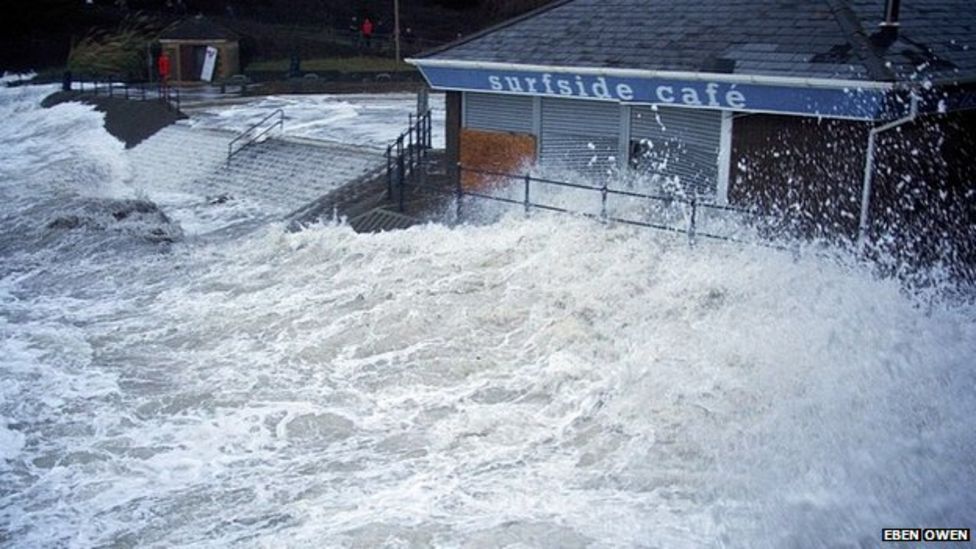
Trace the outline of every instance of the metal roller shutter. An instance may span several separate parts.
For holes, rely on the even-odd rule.
[[[672,107],[659,107],[655,110],[650,107],[640,106],[631,109],[631,142],[647,140],[646,145],[642,146],[637,159],[637,168],[670,176],[678,176],[681,184],[686,190],[702,195],[715,195],[718,175],[718,162],[720,147],[722,116],[721,111]]]
[[[464,127],[476,129],[522,133],[533,134],[533,122],[534,116],[533,99],[529,97],[493,94],[465,93],[463,101],[464,109]]]
[[[615,103],[564,99],[542,98],[542,129],[540,158],[542,162],[587,174],[602,175],[616,168],[620,135],[620,106]]]

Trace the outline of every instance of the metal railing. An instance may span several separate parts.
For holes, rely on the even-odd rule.
[[[180,113],[181,107],[181,96],[180,89],[172,86],[161,84],[140,83],[134,84],[114,81],[109,79],[101,80],[89,79],[71,80],[71,89],[82,94],[90,94],[96,96],[115,97],[142,101],[153,100],[164,102],[168,108]]]
[[[416,115],[411,114],[409,118],[409,127],[386,149],[387,177],[387,197],[392,200],[395,188],[398,192],[398,205],[400,213],[404,211],[404,192],[407,184],[422,184],[425,173],[423,166],[427,160],[432,145],[431,136],[432,131],[431,112],[428,108],[426,112]]]
[[[233,156],[248,146],[256,142],[276,128],[276,127],[283,131],[284,125],[284,110],[279,108],[275,110],[237,135],[228,145],[227,164],[229,165]],[[239,145],[235,150],[235,147],[238,143]],[[259,129],[261,129],[255,133],[252,133]]]
[[[471,197],[522,206],[527,214],[534,209],[579,215],[606,223],[611,222],[649,228],[687,235],[691,246],[699,238],[742,243],[756,243],[731,236],[702,231],[699,226],[702,213],[708,211],[728,212],[754,219],[767,220],[767,217],[753,210],[704,201],[696,197],[686,198],[674,195],[651,194],[611,188],[606,180],[598,186],[534,177],[529,174],[514,174],[475,169],[458,164],[458,174],[453,192],[456,199],[456,218],[461,220],[463,197]],[[608,200],[612,195],[647,201],[667,207],[679,206],[683,208],[685,224],[681,226],[655,222],[645,219],[631,219],[609,214]],[[538,184],[593,192],[600,194],[600,214],[593,214],[533,201],[533,184]],[[524,189],[521,200],[464,189],[462,181],[464,173],[520,181]],[[783,246],[763,242],[762,245],[780,249],[789,249]]]

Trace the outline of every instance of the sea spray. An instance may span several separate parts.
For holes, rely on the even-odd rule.
[[[921,303],[894,280],[878,280],[868,267],[846,259],[704,242],[694,247],[667,235],[572,218],[518,213],[484,226],[429,226],[363,236],[342,225],[321,225],[290,234],[281,223],[226,237],[177,240],[161,251],[157,244],[136,245],[112,231],[63,231],[58,238],[104,238],[105,251],[66,261],[41,249],[16,251],[16,270],[0,278],[0,487],[1,536],[16,545],[493,546],[583,546],[750,547],[874,545],[884,526],[969,525],[975,507],[972,463],[976,311],[967,305]],[[66,205],[40,187],[23,190],[12,181],[18,200],[1,203],[2,215],[17,227],[34,191],[57,213]],[[96,167],[79,142],[72,154]]]

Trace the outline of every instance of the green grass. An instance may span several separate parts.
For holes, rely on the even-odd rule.
[[[398,64],[391,58],[357,56],[355,57],[317,58],[309,59],[302,59],[300,67],[303,72],[329,71],[352,72],[380,72],[411,71],[416,69],[403,61]],[[290,59],[256,60],[247,66],[247,70],[262,71],[288,71],[290,67]]]

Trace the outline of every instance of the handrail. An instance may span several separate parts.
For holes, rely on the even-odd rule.
[[[154,84],[141,83],[135,84],[127,82],[117,82],[112,79],[99,80],[92,78],[90,79],[72,79],[69,83],[71,90],[83,94],[88,93],[98,97],[102,92],[108,97],[117,97],[129,100],[156,100],[166,103],[167,107],[181,113],[181,95],[180,88],[158,83]],[[90,86],[86,90],[86,83]]]
[[[746,244],[756,244],[781,250],[787,250],[797,253],[796,249],[769,243],[745,241],[735,237],[699,231],[698,212],[703,208],[734,212],[755,217],[766,217],[755,210],[720,204],[699,201],[697,197],[687,198],[671,196],[646,194],[610,189],[605,181],[601,187],[532,177],[529,173],[522,175],[470,168],[458,163],[458,172],[453,193],[456,198],[456,217],[461,218],[461,198],[467,196],[515,205],[523,205],[527,214],[532,208],[556,212],[576,214],[603,222],[612,222],[655,229],[687,235],[691,246],[699,238]],[[610,215],[607,206],[607,195],[617,195],[661,201],[667,204],[682,204],[689,207],[686,227],[667,225],[643,220],[627,219]],[[601,194],[601,210],[599,214],[573,211],[569,209],[530,201],[530,186],[532,182],[541,183],[570,188],[596,191]],[[464,189],[461,183],[461,175],[465,172],[508,178],[524,182],[525,187],[524,200],[520,200]]]
[[[278,126],[283,132],[284,124],[284,109],[278,108],[237,135],[228,145],[227,163],[230,164],[232,156],[252,144]],[[248,140],[234,151],[234,145],[245,138],[251,132],[275,117],[278,116],[278,120]]]
[[[689,205],[694,204],[700,208],[706,208],[751,215],[759,215],[755,210],[708,202],[703,202],[697,199],[690,199],[674,195],[659,195],[633,192],[601,186],[595,186],[535,177],[525,174],[515,174],[472,168],[459,164],[458,169],[462,172],[466,172],[525,181],[540,183],[563,187],[602,192],[612,195],[616,195],[654,200],[669,203],[679,203]]]
[[[403,132],[386,149],[387,169],[387,192],[388,198],[392,199],[395,183],[399,192],[399,212],[404,212],[404,194],[407,177],[413,178],[417,172],[417,168],[423,166],[427,159],[429,151],[432,147],[432,111],[428,109],[424,112],[416,115],[410,114],[408,129]]]

